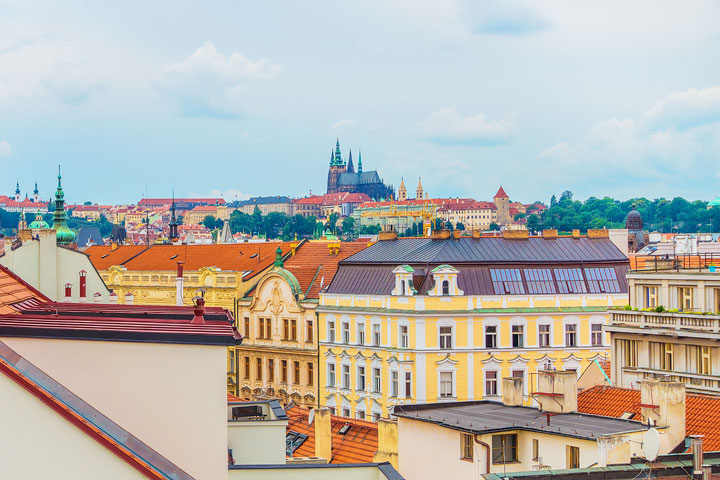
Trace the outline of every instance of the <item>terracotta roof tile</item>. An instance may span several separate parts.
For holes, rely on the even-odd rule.
[[[355,463],[371,463],[378,447],[378,435],[377,424],[370,422],[342,417],[331,415],[332,446],[330,463],[336,464]],[[308,436],[304,443],[293,453],[293,457],[304,457],[315,456],[315,435],[314,426],[308,425],[308,418],[309,410],[298,406],[294,406],[286,411],[289,420],[287,430],[304,434]],[[346,424],[351,424],[350,428],[345,435],[339,434],[339,430]]]
[[[97,270],[106,270],[115,265],[121,265],[126,261],[145,250],[148,247],[144,245],[120,245],[113,249],[111,245],[94,245],[83,251],[88,255],[91,261]]]
[[[626,412],[631,412],[635,414],[634,419],[638,419],[640,415],[640,391],[632,389],[606,386],[595,386],[583,391],[578,394],[578,411],[584,413],[615,417],[619,417]],[[688,393],[686,397],[686,435],[704,435],[703,451],[720,451],[720,401],[720,397]]]
[[[36,305],[50,300],[5,267],[0,266],[0,314],[13,314],[18,313],[18,307],[21,305]]]
[[[298,248],[295,255],[285,261],[285,268],[295,276],[300,284],[303,293],[307,293],[306,298],[319,298],[320,289],[329,285],[338,269],[338,263],[364,249],[368,246],[368,242],[340,242],[336,243],[322,242],[307,242]],[[339,246],[338,254],[332,254],[331,245]]]
[[[509,198],[508,196],[502,187],[501,185],[499,189],[493,198]]]

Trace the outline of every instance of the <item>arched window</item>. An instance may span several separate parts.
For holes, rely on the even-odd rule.
[[[449,282],[448,280],[444,280],[442,283],[442,294],[443,296],[447,296],[450,295],[449,286]]]

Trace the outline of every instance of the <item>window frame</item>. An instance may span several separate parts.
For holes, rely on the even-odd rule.
[[[455,378],[454,372],[450,371],[439,371],[439,382],[440,386],[439,393],[439,398],[455,398],[454,386]],[[449,375],[449,379],[443,379],[443,375]],[[446,390],[447,384],[450,387],[449,392]]]
[[[336,388],[336,362],[327,362],[327,385],[325,386],[332,388]]]
[[[362,392],[366,391],[367,387],[366,376],[366,367],[363,365],[357,365],[356,367],[357,375],[356,390]]]
[[[578,327],[577,323],[572,322],[564,324],[565,342],[565,347],[573,348],[579,346],[578,337]]]
[[[461,454],[460,459],[465,461],[474,462],[474,438],[473,434],[466,433],[462,432],[461,435]]]
[[[450,325],[438,325],[438,345],[441,350],[451,350],[453,347],[453,333],[454,328]],[[449,332],[445,331],[444,330],[449,328]]]
[[[498,396],[498,370],[485,370],[484,375],[485,385],[485,396]]]
[[[487,325],[484,327],[485,343],[485,349],[498,349],[498,325]],[[494,339],[493,340],[492,345],[489,345],[488,339],[490,338]],[[491,333],[488,332],[489,329],[493,329],[493,332]]]
[[[518,462],[518,445],[517,434],[497,434],[492,435],[491,444],[491,463],[496,465],[501,464],[513,463]],[[513,441],[508,442],[510,439]]]
[[[526,291],[523,280],[522,269],[520,268],[491,268],[490,271],[494,293],[497,295],[525,295]]]
[[[588,293],[588,290],[583,271],[583,269],[579,267],[564,267],[560,268],[553,268],[553,272],[558,289],[558,293],[563,294],[583,294]]]
[[[595,322],[597,323],[591,323],[590,326],[591,346],[603,346],[605,342],[604,341],[604,337],[603,324]],[[599,327],[599,331],[596,330],[596,327]]]
[[[511,344],[513,348],[525,348],[524,342],[525,336],[525,326],[521,324],[512,324],[511,327]],[[516,328],[518,328],[521,330],[519,332],[515,332]],[[519,339],[519,341],[515,340]]]
[[[620,284],[615,267],[602,267],[598,266],[594,267],[585,266],[584,271],[588,287],[588,292],[596,294],[616,293],[620,293]]]
[[[538,323],[538,348],[547,348],[552,347],[552,325],[549,323]],[[546,328],[546,332],[542,330]]]
[[[557,294],[557,289],[552,271],[552,268],[526,268],[522,270],[524,274],[527,286],[528,294],[535,295],[548,295]]]

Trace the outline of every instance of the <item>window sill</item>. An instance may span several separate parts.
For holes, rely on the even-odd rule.
[[[516,461],[498,462],[492,462],[492,465],[505,465],[514,464],[518,464],[522,463],[518,460],[514,460]]]
[[[475,459],[462,457],[458,459],[462,461],[464,461],[470,463],[474,463],[474,460]]]

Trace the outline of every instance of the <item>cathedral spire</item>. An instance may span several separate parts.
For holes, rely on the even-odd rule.
[[[342,166],[342,162],[341,153],[339,142],[339,136],[336,140],[335,157],[335,164],[339,166]]]
[[[354,173],[354,167],[352,159],[352,153],[350,148],[349,152],[349,156],[347,166],[347,172],[352,173]]]
[[[175,200],[174,195],[174,186],[172,192],[171,215],[169,226],[169,238],[170,242],[174,242],[178,237],[177,227],[176,212]]]
[[[66,224],[67,218],[64,206],[64,193],[62,189],[61,180],[60,166],[58,166],[58,186],[55,195],[55,207],[53,228],[56,230],[57,243],[60,245],[67,245],[75,241],[76,235]]]
[[[359,151],[358,154],[358,173],[362,173],[362,166],[361,151]]]

